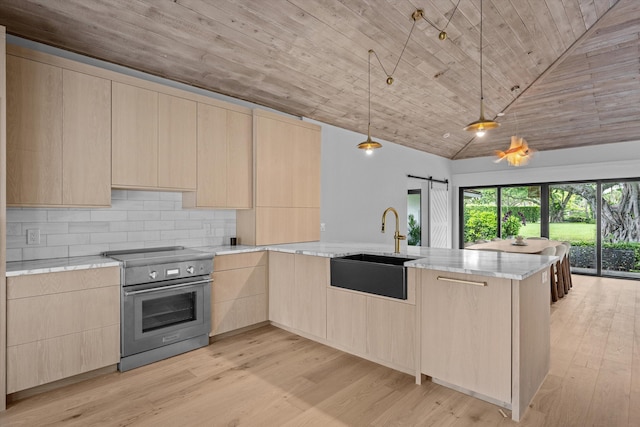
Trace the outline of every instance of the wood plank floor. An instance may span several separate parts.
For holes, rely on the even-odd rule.
[[[417,387],[412,377],[268,326],[219,341],[205,348],[124,373],[113,373],[14,402],[0,416],[0,426],[23,426],[60,425],[68,426],[125,425],[156,426],[511,426],[640,426],[640,282],[574,275],[574,289],[551,308],[551,370],[520,424],[502,416],[498,407],[429,382]]]

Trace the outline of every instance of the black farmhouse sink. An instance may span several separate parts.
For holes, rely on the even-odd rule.
[[[330,262],[331,286],[354,290],[399,299],[407,299],[407,289],[406,268],[402,265],[407,261],[413,260],[413,258],[366,254],[357,254],[348,256],[332,258]]]

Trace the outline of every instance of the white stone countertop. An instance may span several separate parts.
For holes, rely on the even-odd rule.
[[[23,275],[49,273],[106,267],[119,266],[119,262],[115,260],[101,256],[87,256],[83,257],[57,258],[51,259],[9,262],[6,265],[6,276],[10,277]]]
[[[557,261],[557,257],[525,254],[491,252],[487,251],[432,248],[401,245],[401,254],[394,254],[392,244],[307,242],[301,243],[261,246],[231,245],[199,247],[192,248],[209,253],[214,256],[254,252],[267,250],[288,253],[326,257],[337,257],[360,253],[376,254],[390,256],[400,256],[415,259],[404,264],[411,267],[522,280],[549,266]],[[7,276],[13,276],[113,266],[118,266],[120,262],[101,256],[95,256],[14,262],[7,263]]]

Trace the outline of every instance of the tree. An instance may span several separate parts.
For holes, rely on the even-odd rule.
[[[409,232],[408,241],[408,245],[415,246],[420,245],[421,241],[421,228],[415,219],[414,214],[409,214],[408,221]]]

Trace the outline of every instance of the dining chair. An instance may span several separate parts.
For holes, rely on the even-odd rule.
[[[567,248],[567,252],[565,257],[566,259],[565,269],[566,271],[566,276],[568,284],[568,289],[570,289],[573,287],[572,283],[571,268],[570,259],[571,243],[568,241],[563,241],[562,244],[564,244]]]
[[[556,302],[558,299],[558,294],[556,280],[554,270],[554,265],[551,265],[549,270],[550,286],[551,298],[551,302]],[[538,255],[554,256],[556,253],[556,248],[552,246],[553,247],[548,247],[542,250]]]
[[[556,281],[558,296],[559,298],[563,298],[565,294],[565,287],[564,283],[565,279],[565,275],[563,271],[563,265],[562,263],[565,257],[567,248],[564,244],[560,244],[555,247],[556,251],[555,255],[559,257],[559,260],[556,262],[555,267],[557,282]]]

